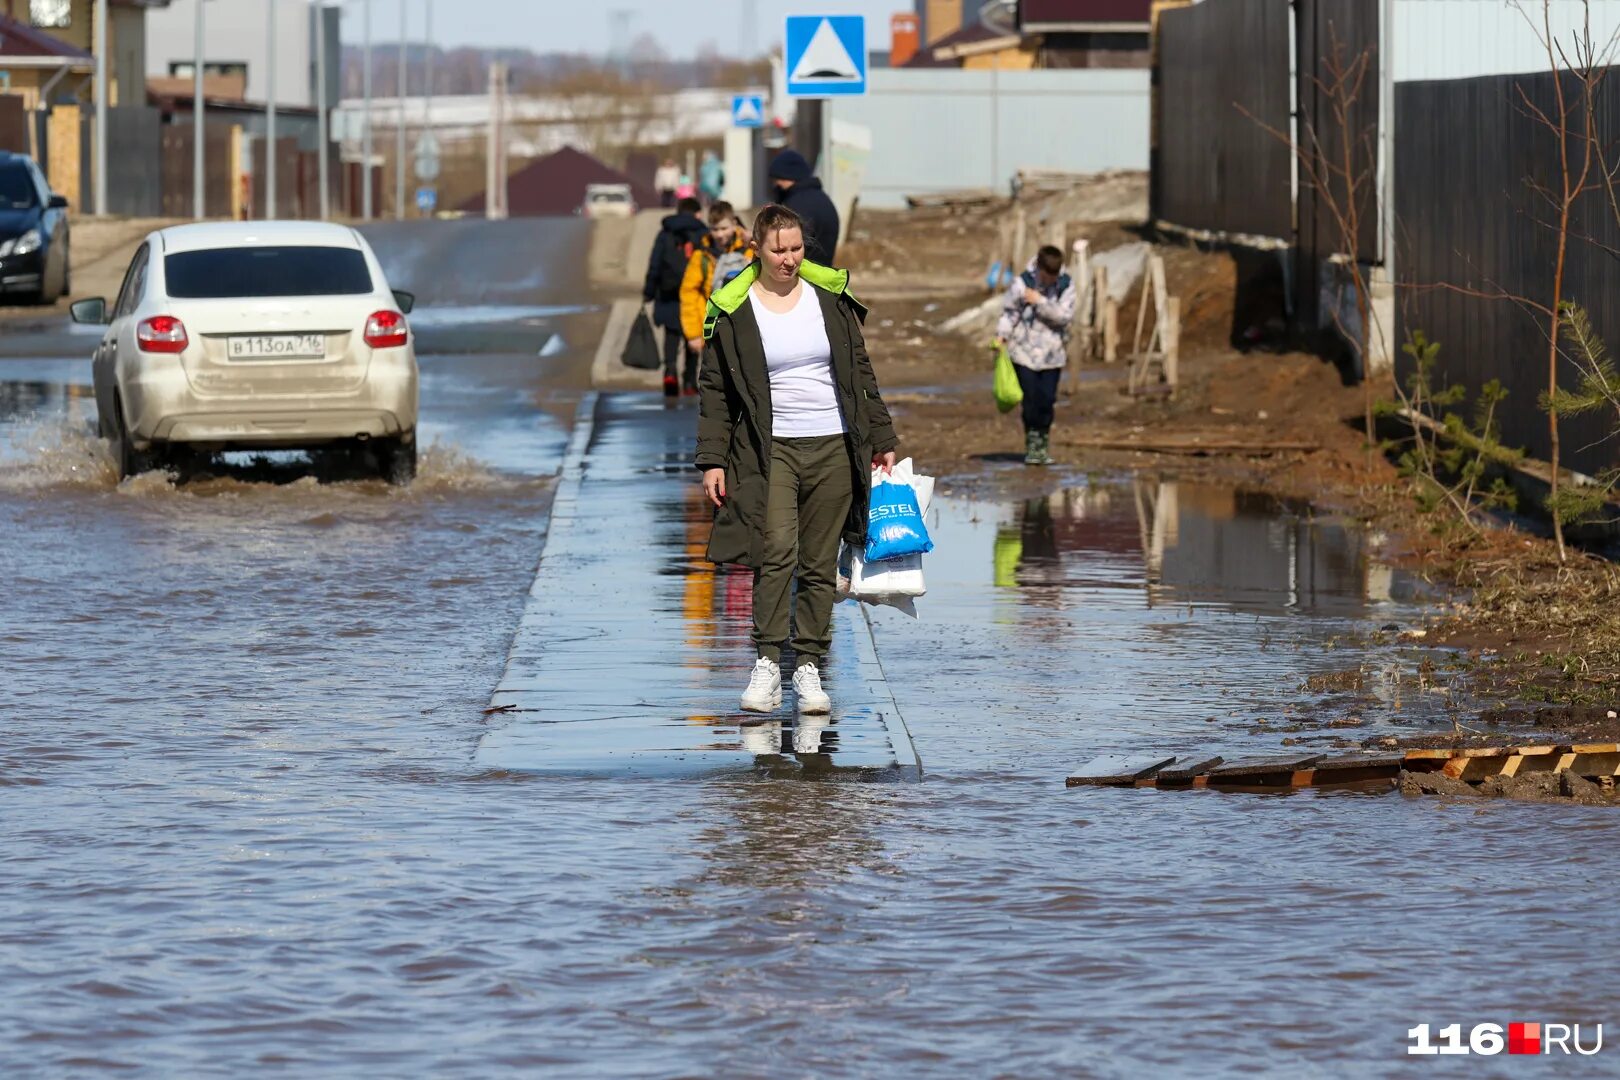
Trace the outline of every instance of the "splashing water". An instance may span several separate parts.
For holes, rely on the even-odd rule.
[[[100,489],[109,490],[117,486],[116,463],[108,443],[94,434],[87,424],[60,417],[48,419],[31,419],[13,425],[0,450],[0,490],[21,492],[65,488]]]
[[[0,493],[32,494],[72,490],[117,492],[121,496],[147,498],[178,495],[201,497],[281,490],[292,493],[328,490],[402,498],[520,488],[547,481],[504,474],[457,445],[436,439],[420,448],[416,481],[408,488],[395,488],[376,478],[348,476],[325,478],[306,456],[295,452],[217,455],[198,473],[183,477],[176,471],[154,470],[119,481],[115,455],[108,441],[95,435],[87,423],[63,417],[30,420],[11,425],[0,451]]]

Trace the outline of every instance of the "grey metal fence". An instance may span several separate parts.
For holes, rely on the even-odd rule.
[[[158,216],[163,213],[162,122],[160,109],[144,106],[121,106],[108,109],[108,210],[114,214],[132,216]]]
[[[1161,12],[1158,33],[1158,137],[1154,165],[1155,219],[1177,226],[1233,236],[1264,236],[1285,242],[1295,250],[1292,299],[1296,321],[1309,328],[1320,324],[1319,297],[1322,263],[1336,255],[1353,253],[1360,261],[1378,260],[1377,143],[1379,108],[1379,17],[1377,0],[1206,0],[1190,7]],[[1342,212],[1354,205],[1359,221]],[[1344,234],[1351,225],[1356,235],[1352,244]]]
[[[1558,234],[1547,191],[1561,189],[1557,136],[1532,115],[1535,108],[1556,117],[1556,85],[1551,73],[1397,84],[1395,164],[1395,264],[1398,277],[1397,335],[1402,339],[1417,329],[1440,344],[1439,365],[1444,378],[1476,391],[1490,379],[1498,379],[1509,392],[1501,418],[1503,440],[1544,459],[1550,454],[1549,423],[1537,400],[1548,388],[1548,319],[1538,308],[1550,305]],[[1620,216],[1599,184],[1577,199],[1570,225],[1563,295],[1587,308],[1594,326],[1612,350],[1620,346]],[[1612,414],[1562,420],[1562,463],[1590,474],[1620,462]],[[1610,69],[1593,110],[1597,139],[1612,167],[1620,162],[1620,70]],[[1577,79],[1564,75],[1566,98],[1575,108],[1569,122],[1577,135],[1571,150],[1578,168],[1585,112]],[[1571,388],[1579,378],[1567,358],[1560,364],[1559,383]],[[1413,365],[1402,355],[1397,370],[1404,378]]]
[[[1264,130],[1288,131],[1290,118],[1289,86],[1290,55],[1288,5],[1270,0],[1210,0],[1187,8],[1163,11],[1159,23],[1159,141],[1155,163],[1155,217],[1187,228],[1282,238],[1292,235],[1290,156],[1286,143]]]

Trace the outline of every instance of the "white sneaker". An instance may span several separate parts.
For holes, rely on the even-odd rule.
[[[777,662],[761,657],[753,668],[748,686],[741,697],[740,707],[744,712],[767,713],[780,707],[782,702],[781,671]]]
[[[818,669],[814,664],[806,663],[797,668],[793,677],[793,684],[797,700],[799,712],[807,714],[828,714],[831,710],[830,699],[821,686]]]

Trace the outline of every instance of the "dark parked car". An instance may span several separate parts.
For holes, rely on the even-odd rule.
[[[45,178],[31,157],[0,151],[0,302],[51,303],[71,290],[67,198],[52,193]]]

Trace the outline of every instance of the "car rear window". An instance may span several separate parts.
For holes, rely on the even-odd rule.
[[[164,262],[168,296],[182,299],[201,299],[364,295],[374,290],[364,253],[350,248],[253,246],[240,248],[203,250],[167,255]]]

